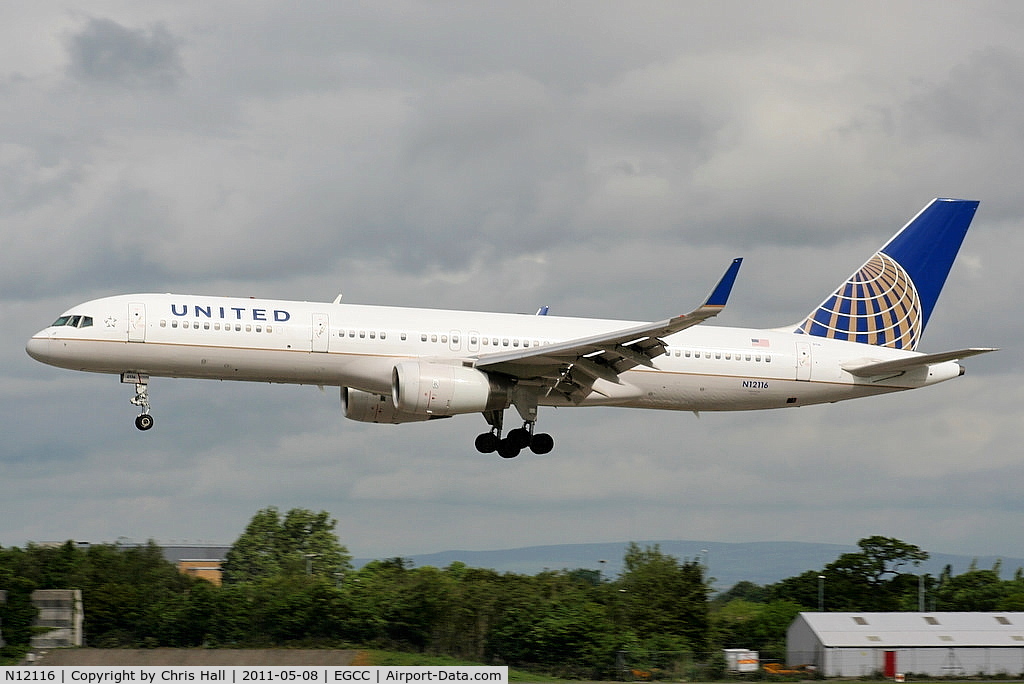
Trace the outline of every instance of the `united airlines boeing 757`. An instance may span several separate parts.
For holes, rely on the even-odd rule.
[[[340,386],[344,416],[355,421],[398,424],[481,412],[491,428],[476,438],[476,449],[511,459],[527,448],[540,455],[552,451],[553,438],[535,431],[539,406],[606,406],[695,411],[722,411],[796,407],[895,392],[931,385],[963,375],[959,360],[995,349],[971,348],[928,354],[915,351],[978,205],[976,201],[936,198],[803,320],[774,330],[698,326],[724,309],[742,260],[735,259],[704,303],[687,313],[652,323],[565,317],[372,306],[322,303],[165,294],[130,294],[97,299],[71,308],[27,342],[27,354],[42,362],[67,369],[114,374],[135,387],[136,425],[142,431],[153,427],[149,388],[153,376]],[[504,433],[505,411],[514,406],[523,424]]]

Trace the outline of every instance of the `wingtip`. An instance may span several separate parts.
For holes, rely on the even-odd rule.
[[[709,296],[704,305],[706,307],[714,307],[721,308],[725,306],[727,302],[736,279],[743,260],[741,257],[734,258],[727,270]]]

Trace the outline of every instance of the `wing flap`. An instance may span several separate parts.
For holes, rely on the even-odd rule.
[[[973,356],[999,350],[996,348],[969,348],[959,350],[929,354],[922,354],[894,360],[882,361],[862,359],[842,364],[842,369],[858,377],[871,377],[909,371],[921,367],[943,362],[959,360]]]

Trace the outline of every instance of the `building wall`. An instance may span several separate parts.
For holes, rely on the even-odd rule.
[[[884,671],[886,650],[895,653],[895,672],[914,673],[937,677],[944,676],[954,677],[981,674],[989,676],[1001,674],[1016,676],[1024,672],[1024,648],[1006,647],[979,648],[975,647],[936,648],[824,648],[823,674],[830,677],[861,677]]]
[[[207,580],[220,587],[222,574],[221,567],[222,560],[217,559],[183,559],[178,562],[178,569],[181,573]]]
[[[83,632],[84,616],[81,591],[77,590],[37,590],[32,593],[32,602],[39,612],[33,625],[50,628],[48,632],[32,637],[31,642],[34,649],[69,647],[80,647],[83,643]]]

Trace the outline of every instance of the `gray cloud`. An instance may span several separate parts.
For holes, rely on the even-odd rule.
[[[70,63],[68,69],[70,75],[87,83],[118,86],[128,88],[165,88],[174,86],[184,73],[179,54],[180,43],[162,23],[154,23],[148,30],[127,28],[113,20],[105,18],[91,18],[80,32],[70,37],[68,44]]]
[[[257,0],[238,16],[215,6],[144,0],[125,11],[81,20],[41,8],[11,13],[0,48],[0,112],[0,492],[5,502],[0,541],[139,538],[231,540],[263,506],[327,508],[341,521],[341,537],[360,557],[579,541],[667,538],[852,542],[871,533],[898,536],[934,550],[1015,555],[1024,538],[1015,488],[1022,360],[1016,256],[1024,247],[1020,119],[1024,106],[1019,38],[1024,10],[1004,1],[928,7],[899,2],[864,6],[712,4],[456,5],[311,3],[300,12],[276,0]],[[734,255],[747,258],[722,325],[774,326],[800,319],[926,202],[939,194],[982,199],[980,211],[924,339],[928,352],[976,344],[1007,347],[1003,352],[970,360],[965,378],[918,393],[791,411],[701,416],[603,409],[543,411],[540,425],[557,437],[555,454],[506,462],[474,453],[470,440],[485,427],[480,415],[416,425],[376,426],[344,421],[336,390],[158,379],[152,388],[157,427],[143,436],[132,427],[131,388],[112,379],[39,366],[24,354],[24,340],[74,303],[124,291],[181,291],[330,301],[340,290],[350,302],[529,312],[550,303],[554,314],[654,320],[696,305]],[[28,46],[20,37],[28,25],[44,39]]]

